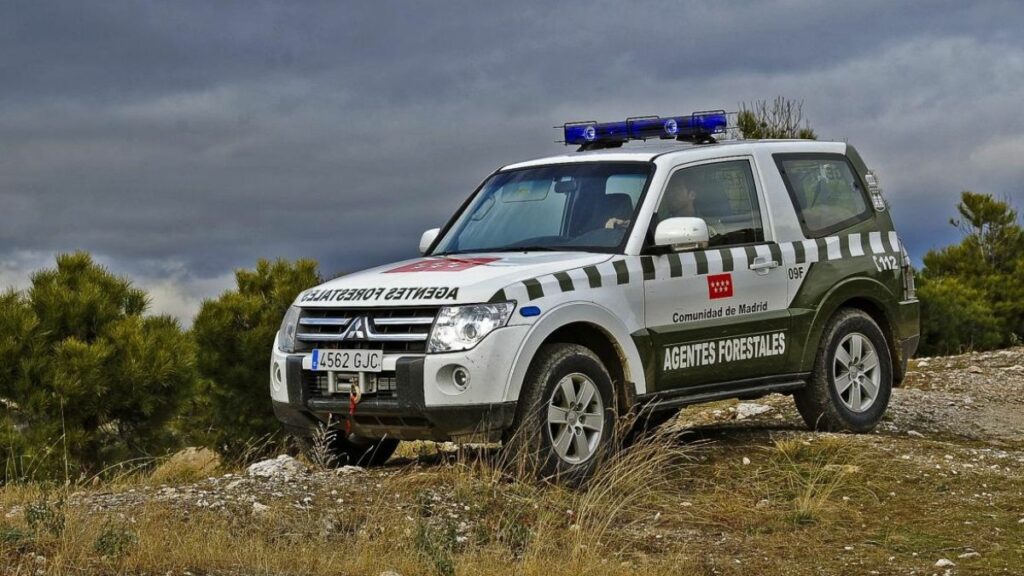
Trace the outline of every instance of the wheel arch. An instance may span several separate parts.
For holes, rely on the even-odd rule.
[[[540,348],[547,343],[559,342],[579,344],[592,350],[602,360],[609,372],[622,406],[630,406],[636,394],[646,393],[646,382],[641,358],[626,326],[611,311],[592,303],[567,303],[549,311],[530,330],[516,355],[506,387],[505,400],[518,400],[526,375]]]
[[[842,308],[851,308],[860,310],[869,315],[879,326],[885,336],[892,360],[894,381],[894,385],[901,383],[905,375],[905,363],[895,323],[897,313],[896,306],[898,299],[885,285],[873,279],[865,278],[854,278],[840,284],[827,294],[815,315],[803,349],[801,366],[807,369],[812,366],[819,347],[824,330],[829,320]]]

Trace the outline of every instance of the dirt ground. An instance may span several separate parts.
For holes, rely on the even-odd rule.
[[[886,418],[873,434],[857,435],[807,432],[789,397],[775,395],[753,401],[730,401],[688,408],[668,427],[683,462],[670,474],[651,467],[650,493],[631,492],[622,511],[606,512],[617,500],[495,479],[485,464],[495,451],[422,443],[404,446],[385,468],[321,470],[284,457],[258,470],[221,471],[203,480],[178,484],[141,479],[105,486],[77,488],[62,498],[61,532],[47,537],[32,517],[51,498],[30,487],[0,490],[0,574],[374,574],[557,574],[574,572],[648,574],[1024,574],[1024,347],[1010,350],[912,361],[906,383],[895,391]],[[601,518],[601,531],[590,540],[580,535],[587,506]],[[154,534],[208,530],[194,542],[183,537],[154,544]],[[326,562],[321,555],[344,547],[346,559]],[[200,553],[189,547],[218,540]],[[249,548],[233,549],[241,533]],[[303,553],[288,554],[288,546],[301,546]],[[565,541],[565,551],[551,544]]]

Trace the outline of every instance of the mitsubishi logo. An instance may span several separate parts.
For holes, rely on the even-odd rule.
[[[373,334],[373,329],[368,318],[364,316],[358,316],[351,321],[341,337],[344,340],[367,340],[369,335]]]

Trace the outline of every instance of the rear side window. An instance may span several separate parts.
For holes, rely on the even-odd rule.
[[[866,219],[871,215],[870,205],[861,182],[845,156],[836,154],[779,154],[774,157],[798,214],[806,236],[814,238],[825,236]]]

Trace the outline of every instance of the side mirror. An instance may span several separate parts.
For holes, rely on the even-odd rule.
[[[678,217],[667,219],[659,223],[655,231],[655,246],[669,246],[675,251],[687,251],[707,248],[709,241],[709,234],[706,222],[702,218],[688,217]]]
[[[438,228],[434,228],[426,231],[422,234],[419,243],[419,251],[421,255],[425,255],[438,236],[440,229]]]

